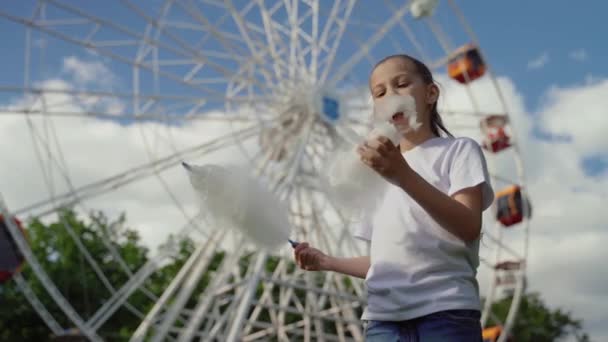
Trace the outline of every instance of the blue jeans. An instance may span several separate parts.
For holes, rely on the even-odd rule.
[[[433,342],[437,341],[446,342],[482,342],[482,332],[480,320],[481,313],[476,310],[447,310],[404,321],[368,321],[365,330],[365,341],[370,342]]]

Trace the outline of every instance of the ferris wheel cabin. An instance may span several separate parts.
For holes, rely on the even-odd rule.
[[[7,282],[12,279],[12,277],[20,271],[24,263],[24,258],[7,227],[3,216],[0,214],[0,284]],[[25,235],[21,222],[17,218],[13,218],[13,222],[17,225],[21,233]]]
[[[485,74],[486,66],[481,56],[479,49],[474,44],[468,44],[459,48],[452,53],[449,58],[447,67],[448,75],[453,79],[462,84],[467,84],[479,78]]]
[[[511,145],[510,137],[506,130],[507,129],[508,119],[506,115],[491,115],[481,120],[480,127],[484,137],[484,140],[481,146],[486,150],[490,151],[493,153],[497,153],[510,147]]]
[[[499,338],[503,332],[503,327],[499,325],[495,325],[497,326],[492,326],[484,329],[482,333],[483,342],[494,342],[498,341]],[[512,338],[507,338],[506,342],[513,342]]]
[[[521,187],[517,185],[511,185],[498,192],[496,195],[496,219],[501,222],[503,226],[508,227],[516,224],[522,221],[524,217],[528,219],[531,215],[531,206],[528,200],[523,197],[521,191]]]

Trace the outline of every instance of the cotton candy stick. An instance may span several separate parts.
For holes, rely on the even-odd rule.
[[[207,213],[212,222],[221,227],[225,226],[240,231],[258,246],[272,251],[288,241],[291,231],[291,226],[287,215],[288,211],[282,202],[259,181],[251,176],[246,170],[238,168],[228,168],[212,164],[199,166],[182,163],[188,174],[192,185],[200,201],[202,210]]]

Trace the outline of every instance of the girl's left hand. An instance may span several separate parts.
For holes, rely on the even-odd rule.
[[[412,170],[401,153],[399,146],[395,146],[387,137],[381,136],[367,140],[363,145],[356,148],[363,162],[374,170],[388,181],[395,185],[400,186],[402,181]]]

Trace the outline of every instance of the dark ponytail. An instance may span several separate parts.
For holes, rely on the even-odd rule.
[[[454,137],[447,129],[443,123],[443,121],[437,109],[437,102],[435,102],[432,107],[431,109],[430,116],[430,126],[432,132],[435,136],[439,136],[441,135],[439,130],[441,130],[448,136],[452,138]]]
[[[425,84],[434,84],[436,83],[429,68],[422,62],[415,58],[411,56],[404,54],[397,54],[388,56],[379,61],[374,67],[373,70],[379,65],[390,59],[395,58],[399,58],[411,61],[415,66],[417,72],[421,77]],[[441,136],[440,130],[444,132],[448,137],[454,137],[447,129],[443,123],[443,121],[437,109],[437,101],[432,106],[430,113],[430,128],[432,132],[435,136]]]

